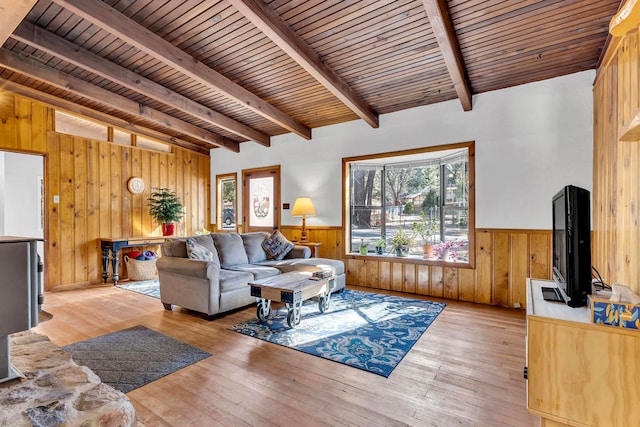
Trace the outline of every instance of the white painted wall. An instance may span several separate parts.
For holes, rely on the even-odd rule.
[[[310,196],[316,208],[317,216],[307,219],[307,225],[341,226],[342,184],[341,158],[474,140],[476,145],[476,228],[551,229],[551,197],[565,185],[571,184],[592,190],[592,150],[593,138],[592,85],[596,71],[587,71],[553,79],[487,93],[475,95],[472,112],[463,112],[458,99],[380,116],[380,128],[374,130],[361,120],[314,129],[312,141],[306,141],[292,133],[272,138],[272,146],[267,148],[255,143],[242,143],[240,154],[217,148],[211,151],[211,182],[215,183],[215,174],[238,172],[238,212],[242,211],[241,169],[281,164],[282,203],[293,203],[296,197]],[[290,216],[289,211],[282,211],[282,225],[300,225],[301,220]],[[212,186],[212,212],[215,212],[215,186]]]
[[[2,212],[4,219],[4,227],[2,235],[43,238],[44,234],[39,228],[39,206],[38,179],[43,176],[44,162],[43,157],[39,155],[33,155],[3,152],[4,162],[4,169],[0,174],[4,183],[4,187],[0,187],[0,200],[4,200],[4,208]],[[44,263],[44,242],[37,242],[37,250]]]
[[[30,237],[43,237],[43,233],[39,228],[39,209],[38,178],[43,176],[43,157],[38,155],[29,155],[6,152],[5,157],[5,230],[7,235]]]

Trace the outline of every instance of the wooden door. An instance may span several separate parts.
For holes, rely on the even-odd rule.
[[[280,165],[260,168],[243,170],[243,209],[243,229],[245,232],[256,231],[270,231],[280,226]]]

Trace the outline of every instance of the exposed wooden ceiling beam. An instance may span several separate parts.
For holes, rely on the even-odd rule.
[[[378,116],[367,103],[358,96],[348,84],[320,59],[314,50],[306,43],[262,0],[226,0],[233,6],[264,34],[268,37],[313,77],[356,114],[374,128],[379,128]]]
[[[472,110],[472,95],[469,82],[460,49],[449,12],[446,0],[423,0],[424,5],[435,36],[441,51],[450,76],[459,99],[465,112]]]
[[[6,1],[0,2],[0,47],[6,41],[14,30],[26,16],[38,0],[13,0],[11,1]]]
[[[195,138],[209,144],[226,148],[239,153],[239,143],[176,118],[129,99],[57,70],[46,66],[32,59],[18,55],[5,48],[0,48],[0,65],[7,68],[45,82],[58,88],[69,91],[75,94],[137,117]]]
[[[66,61],[109,80],[191,115],[209,123],[227,130],[245,138],[255,141],[265,146],[270,146],[270,140],[269,136],[206,107],[167,88],[80,47],[67,40],[47,31],[24,20],[16,29],[11,37]]]
[[[243,106],[288,130],[306,139],[311,139],[311,129],[298,121],[199,61],[116,10],[99,0],[53,0],[59,5],[126,42],[130,44],[199,82],[213,89]]]
[[[203,154],[209,154],[209,149],[178,138],[171,137],[164,133],[134,124],[125,120],[110,115],[55,96],[21,84],[0,77],[0,90],[6,90],[12,93],[20,95],[66,111],[97,120],[109,125],[170,144]]]

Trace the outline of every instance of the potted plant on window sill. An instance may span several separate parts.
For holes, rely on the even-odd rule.
[[[408,256],[410,246],[413,240],[413,236],[401,228],[396,231],[396,232],[390,240],[390,244],[394,250],[396,256],[400,257],[404,257]]]
[[[375,243],[375,251],[377,255],[383,255],[387,242],[383,237],[380,237]]]
[[[167,188],[161,188],[156,191],[152,192],[148,200],[149,213],[156,221],[162,225],[162,232],[163,236],[172,236],[175,232],[175,223],[179,221],[184,215],[183,206],[176,193]]]
[[[436,242],[439,229],[437,222],[432,218],[426,219],[423,211],[420,214],[420,221],[413,223],[413,234],[418,237],[421,242],[423,250],[423,258],[432,258],[433,256],[434,245]]]
[[[434,256],[439,260],[450,262],[458,262],[458,249],[462,249],[466,246],[467,242],[463,241],[446,241],[438,243],[434,247]]]

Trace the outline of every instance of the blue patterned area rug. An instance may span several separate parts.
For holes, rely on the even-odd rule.
[[[127,393],[133,390],[212,355],[207,352],[140,325],[134,327],[89,339],[62,347],[71,354],[75,362],[88,367],[99,376],[103,383],[110,385],[123,393]]]
[[[288,327],[286,320],[287,311],[284,307],[272,312],[270,317],[264,322],[260,322],[257,318],[232,326],[230,330],[331,360],[387,377],[404,357],[444,308],[445,303],[420,300],[348,290],[332,295],[330,309],[323,314],[319,312],[317,301],[309,300],[303,305],[301,323],[292,329]]]
[[[116,285],[119,288],[139,293],[160,299],[159,283],[157,278],[145,281],[128,282]]]

